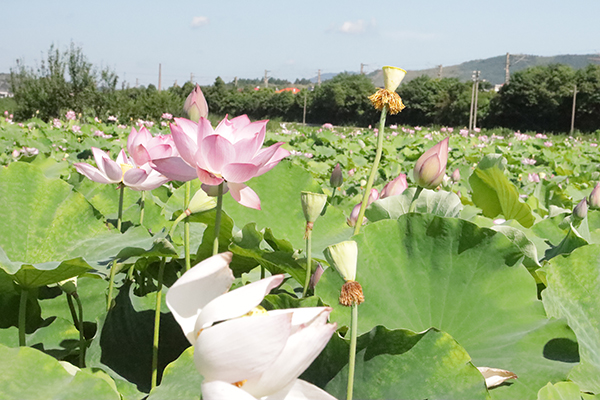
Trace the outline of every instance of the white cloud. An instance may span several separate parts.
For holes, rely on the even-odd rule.
[[[191,25],[193,28],[197,28],[208,24],[209,23],[209,19],[207,17],[203,16],[197,16],[193,17]]]
[[[345,21],[339,29],[339,32],[349,34],[359,34],[364,33],[367,29],[369,24],[362,19],[355,21]]]

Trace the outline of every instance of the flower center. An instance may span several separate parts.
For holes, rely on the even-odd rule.
[[[260,316],[264,316],[268,315],[267,311],[260,305],[256,307],[243,316],[244,317],[249,316],[247,317]]]
[[[135,167],[129,164],[120,164],[120,165],[122,172],[122,181],[125,173],[129,170]]]
[[[231,384],[233,385],[239,388],[240,388],[248,381],[246,380],[248,379],[244,380],[233,383]]]

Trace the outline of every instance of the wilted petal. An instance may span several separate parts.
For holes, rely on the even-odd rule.
[[[485,379],[486,385],[488,389],[498,386],[504,382],[510,379],[516,379],[517,375],[512,372],[506,370],[494,368],[484,367],[476,367],[481,372]]]
[[[256,376],[266,370],[280,354],[289,338],[291,326],[291,313],[273,316],[260,316],[239,318],[220,323],[202,331],[195,342],[194,361],[198,370],[207,381],[217,380],[232,383],[243,381]]]
[[[259,210],[261,210],[260,199],[256,193],[250,188],[243,183],[239,183],[229,182],[228,184],[232,197],[239,203],[247,207]]]
[[[274,394],[267,396],[262,400],[336,400],[336,398],[318,387],[308,382],[299,379],[298,378],[285,388]],[[245,397],[240,397],[240,399],[245,399]]]
[[[172,180],[183,181],[183,182],[195,179],[197,176],[196,170],[190,166],[180,157],[170,157],[166,158],[153,160],[152,164],[152,168]]]
[[[248,393],[234,385],[233,384],[221,381],[212,381],[208,382],[204,381],[201,386],[202,390],[202,399],[205,400],[258,400]]]
[[[168,291],[166,297],[166,304],[192,345],[196,339],[194,328],[197,318],[203,308],[212,300],[228,291],[234,279],[233,274],[229,267],[233,254],[228,252],[215,255],[201,262],[182,275]]]
[[[283,280],[283,275],[275,275],[246,285],[217,297],[205,306],[196,322],[195,329],[197,331],[207,328],[217,322],[239,317],[246,314],[259,305],[266,295],[274,288],[280,285]]]

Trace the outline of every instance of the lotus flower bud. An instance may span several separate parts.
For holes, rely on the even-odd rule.
[[[337,188],[341,186],[343,182],[343,177],[341,167],[339,163],[337,163],[331,175],[330,180],[330,184],[333,188]]]
[[[197,85],[194,89],[188,96],[184,104],[184,110],[187,114],[190,120],[198,122],[200,118],[207,118],[208,114],[208,105],[199,85]]]
[[[344,242],[329,246],[325,249],[324,254],[329,264],[335,268],[345,281],[354,281],[356,277],[357,262],[358,250],[357,243],[353,241],[342,241]]]
[[[458,168],[457,168],[452,172],[451,177],[452,181],[455,183],[459,182],[461,178],[460,172]]]
[[[320,263],[319,263],[315,271],[312,275],[310,279],[309,287],[314,290],[324,271],[324,269]]]
[[[446,170],[448,155],[448,146],[449,138],[446,138],[425,152],[416,162],[413,172],[414,178],[418,186],[428,189],[433,189],[439,185],[442,181]]]
[[[72,277],[72,278],[59,282],[58,283],[58,287],[59,286],[61,290],[67,294],[74,295],[77,291],[77,277]]]
[[[600,209],[600,182],[598,182],[592,191],[589,197],[589,204],[590,208],[595,209]]]
[[[406,190],[408,186],[406,176],[405,174],[400,174],[399,176],[386,184],[382,190],[380,197],[381,199],[392,196],[400,195]]]
[[[587,217],[588,207],[587,203],[587,199],[584,197],[575,207],[573,211],[573,215],[575,219],[583,219]]]
[[[190,201],[186,214],[188,215],[205,211],[215,208],[217,204],[217,202],[215,198],[208,195],[203,189],[197,191]]]
[[[360,211],[361,206],[362,202],[356,205],[351,212],[350,216],[347,220],[347,224],[352,227],[356,225]],[[379,199],[379,193],[376,188],[372,188],[367,202],[367,206],[368,206],[375,201]],[[363,217],[362,225],[364,225],[367,220]]]
[[[389,66],[384,66],[383,68],[384,88],[391,91],[395,91],[398,87],[404,78],[406,74],[405,70],[400,68]]]
[[[313,223],[319,216],[323,210],[326,204],[327,200],[327,195],[303,191],[301,194],[301,199],[302,207],[304,214],[307,223]]]

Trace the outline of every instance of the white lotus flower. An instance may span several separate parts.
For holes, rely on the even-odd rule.
[[[228,292],[234,278],[229,266],[232,257],[232,253],[222,253],[203,261],[185,273],[169,290],[166,297],[167,304],[188,339],[194,346],[194,359],[197,369],[203,376],[202,392],[204,400],[231,399],[318,399],[335,399],[330,395],[312,384],[297,379],[323,349],[336,329],[336,324],[326,323],[332,308],[326,307],[304,308],[253,312],[267,293],[283,281],[283,275],[272,276]]]

